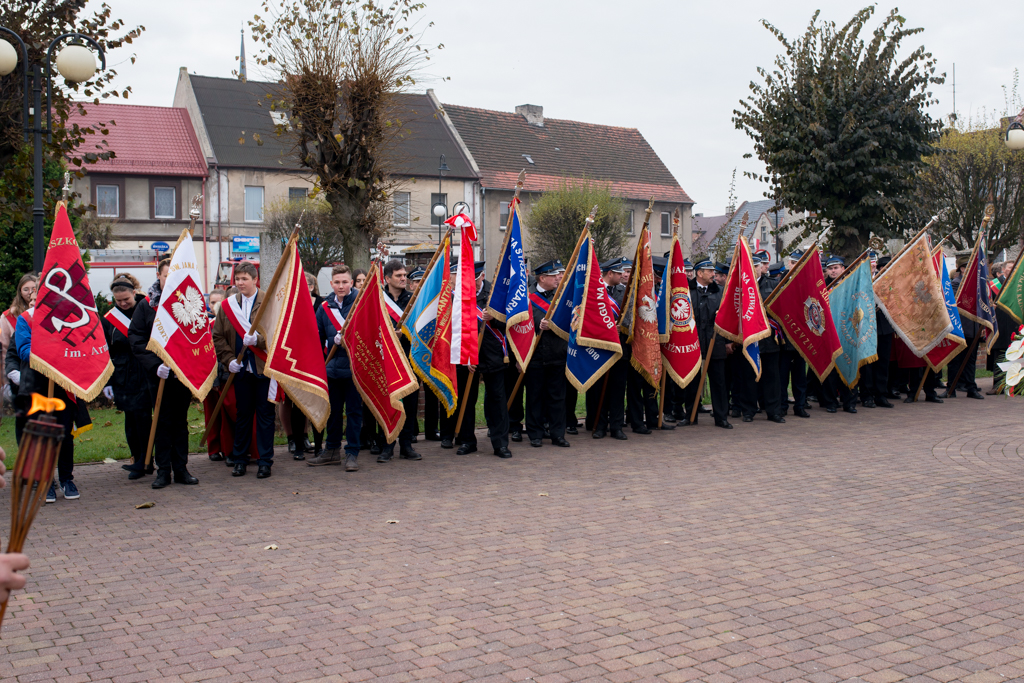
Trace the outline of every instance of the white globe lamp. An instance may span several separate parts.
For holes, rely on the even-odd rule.
[[[17,65],[18,59],[18,53],[14,46],[10,43],[4,40],[0,40],[0,77],[8,75],[13,72]]]
[[[97,70],[96,60],[92,51],[80,44],[71,44],[62,49],[55,60],[55,64],[58,71],[66,80],[75,83],[86,82],[94,76]]]

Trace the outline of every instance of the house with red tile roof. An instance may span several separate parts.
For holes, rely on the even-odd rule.
[[[542,106],[521,104],[512,112],[496,111],[450,104],[445,104],[443,111],[465,152],[479,171],[479,194],[483,212],[477,225],[483,229],[488,256],[501,247],[508,209],[519,171],[527,170],[523,198],[525,232],[524,241],[529,250],[529,206],[546,190],[555,188],[568,177],[585,178],[608,183],[613,194],[624,199],[631,214],[629,234],[635,236],[639,234],[649,199],[653,196],[655,201],[651,222],[653,253],[660,254],[669,248],[673,229],[672,214],[679,208],[682,217],[679,232],[686,254],[690,253],[692,200],[640,132],[636,129],[544,117]],[[627,256],[634,252],[637,237],[632,237],[626,250]]]

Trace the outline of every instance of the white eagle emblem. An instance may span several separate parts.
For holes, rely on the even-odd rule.
[[[181,326],[190,328],[188,333],[193,335],[199,330],[205,328],[208,322],[204,298],[200,292],[190,285],[184,294],[180,291],[174,292],[179,300],[172,303],[171,308],[173,316]]]
[[[644,295],[642,298],[642,302],[638,309],[639,316],[644,322],[651,323],[656,323],[657,321],[656,303],[650,296]]]

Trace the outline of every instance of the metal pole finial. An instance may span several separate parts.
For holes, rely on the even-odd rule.
[[[62,189],[62,197],[63,201],[67,202],[70,196],[71,192],[71,184],[70,177],[71,175],[69,171],[65,171],[64,176],[65,183]]]

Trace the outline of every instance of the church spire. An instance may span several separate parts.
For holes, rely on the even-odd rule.
[[[247,80],[246,66],[244,46],[244,28],[240,30],[241,38],[239,64],[238,76],[240,80],[245,81]]]

